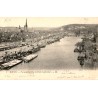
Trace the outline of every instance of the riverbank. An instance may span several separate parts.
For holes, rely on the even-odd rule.
[[[25,41],[23,45],[23,42],[22,44],[12,48],[9,46],[11,48],[5,49],[5,50],[0,52],[0,62],[1,64],[4,63],[11,61],[15,59],[21,59],[21,58],[36,52],[40,50],[40,48],[43,48],[47,45],[55,42],[60,41],[60,39],[64,37],[64,35],[62,36],[54,35],[56,36],[51,36],[45,39],[42,39],[38,41],[34,42],[31,40],[30,40],[26,42]]]
[[[77,59],[78,60],[80,64],[83,69],[94,69],[98,68],[98,55],[97,44],[94,40],[94,37],[90,38],[88,35],[87,37],[83,37],[81,42],[80,43],[78,42],[75,50],[78,50],[74,52],[78,52],[78,56],[79,55]]]

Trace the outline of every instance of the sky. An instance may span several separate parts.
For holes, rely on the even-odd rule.
[[[98,17],[87,17],[89,18],[86,17],[0,17],[0,26],[3,27],[9,26],[14,27],[12,26],[18,27],[20,25],[22,27],[23,27],[26,21],[26,18],[27,18],[28,23],[28,27],[58,27],[69,24],[97,24],[98,22]]]

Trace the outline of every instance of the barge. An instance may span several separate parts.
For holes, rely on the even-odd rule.
[[[45,48],[46,46],[46,44],[44,43],[40,43],[37,45],[41,48]]]
[[[29,62],[34,59],[39,55],[36,54],[31,54],[27,56],[22,58],[23,61],[27,63],[28,62]]]
[[[10,69],[10,68],[15,66],[16,65],[20,64],[22,61],[22,60],[15,59],[6,63],[1,64],[0,68],[1,70],[4,69]]]

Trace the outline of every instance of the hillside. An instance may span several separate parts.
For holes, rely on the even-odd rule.
[[[90,30],[89,31],[95,30],[94,31],[98,28],[98,24],[71,24],[67,25],[60,27],[64,30],[72,31],[81,30],[88,30],[86,31]]]

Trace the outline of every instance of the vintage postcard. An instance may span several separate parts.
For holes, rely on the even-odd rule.
[[[35,79],[39,79],[62,80],[66,79],[67,80],[76,79],[74,80],[81,79],[98,79],[98,26],[98,17],[0,17],[0,79],[20,79],[18,80],[25,79],[31,79],[29,80]]]

